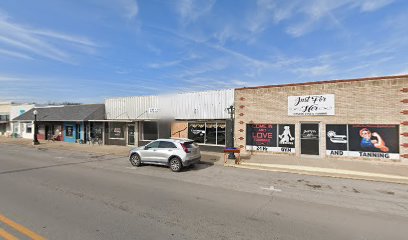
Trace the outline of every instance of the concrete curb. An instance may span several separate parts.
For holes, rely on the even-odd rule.
[[[408,177],[393,175],[373,173],[354,171],[337,169],[321,168],[317,167],[297,166],[290,165],[270,164],[248,163],[243,162],[238,165],[228,163],[223,166],[245,169],[257,170],[274,172],[278,172],[295,174],[315,176],[347,179],[360,180],[380,182],[395,183],[400,184],[408,184]]]

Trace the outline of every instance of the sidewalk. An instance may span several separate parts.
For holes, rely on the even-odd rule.
[[[329,177],[356,179],[374,181],[390,182],[397,183],[408,184],[408,165],[396,162],[382,162],[378,160],[347,160],[338,158],[334,159],[306,157],[299,157],[283,155],[253,155],[248,159],[243,159],[239,165],[235,165],[233,161],[229,160],[227,166],[240,168],[261,170],[266,171],[281,172]]]
[[[28,147],[40,149],[57,149],[67,151],[76,151],[85,152],[103,155],[108,154],[116,155],[117,156],[128,157],[129,151],[134,147],[128,146],[102,145],[94,144],[96,145],[85,144],[71,143],[56,141],[55,142],[49,141],[40,141],[40,144],[33,146],[32,144],[32,140],[28,139],[18,138],[8,138],[0,135],[0,144],[11,144],[22,145]],[[223,165],[223,157],[222,153],[208,152],[202,151],[202,162],[204,163],[214,165],[212,164]]]

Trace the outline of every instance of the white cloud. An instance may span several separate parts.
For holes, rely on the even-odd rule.
[[[149,43],[148,45],[147,43],[147,49],[157,55],[160,55],[162,52],[163,51],[159,48]]]
[[[368,1],[364,1],[361,6],[361,11],[366,12],[374,11],[392,3],[394,1],[392,0],[366,0]]]
[[[230,81],[233,85],[240,86],[248,86],[251,84],[247,82],[246,81],[238,80],[232,80]]]
[[[296,69],[294,70],[293,71],[303,76],[311,75],[312,76],[317,76],[328,75],[334,72],[331,66],[329,65],[323,65],[321,66],[305,67]]]
[[[156,63],[151,63],[147,65],[149,68],[153,68],[156,69],[172,67],[183,64],[183,63],[194,60],[200,58],[199,56],[193,53],[192,53],[187,56],[177,60],[168,61]]]
[[[117,1],[121,6],[125,13],[125,17],[129,19],[131,19],[137,16],[139,11],[139,7],[137,1],[133,0],[119,0],[121,1]]]
[[[66,63],[74,64],[74,60],[69,51],[73,48],[82,52],[93,52],[98,45],[85,37],[70,35],[67,34],[44,29],[37,29],[31,26],[19,24],[13,21],[7,16],[4,14],[0,14],[0,45],[8,48],[7,52],[3,51],[3,54],[13,55],[14,57],[27,58],[32,58],[35,56],[39,56]]]
[[[211,10],[216,1],[214,0],[181,0],[177,3],[176,10],[180,16],[183,22],[183,24],[187,24],[195,21],[199,18],[209,13]]]
[[[0,75],[0,82],[9,82],[20,81],[24,80],[22,78],[13,76],[4,75]]]
[[[39,30],[29,30],[27,31],[37,35],[40,35],[52,38],[59,39],[65,41],[74,43],[82,45],[94,47],[98,47],[98,45],[90,40],[84,37],[80,36],[73,36],[47,30],[41,30],[37,29]]]
[[[247,21],[248,30],[254,33],[261,32],[275,24],[282,24],[286,26],[286,32],[294,37],[298,37],[308,33],[316,29],[319,24],[331,24],[334,26],[342,26],[335,16],[336,11],[343,10],[348,11],[356,9],[360,10],[362,12],[371,12],[382,8],[392,3],[394,0],[362,0],[358,1],[350,0],[344,0],[340,1],[336,0],[311,0],[305,1],[299,0],[285,1],[263,0],[258,0],[256,10]]]
[[[183,61],[181,60],[174,60],[176,61],[171,61],[158,63],[154,63],[148,64],[148,67],[151,68],[157,69],[171,67],[175,66],[181,63]]]
[[[28,60],[32,60],[33,58],[28,55],[13,51],[6,50],[4,49],[0,49],[0,55],[4,55],[16,58],[24,59]]]

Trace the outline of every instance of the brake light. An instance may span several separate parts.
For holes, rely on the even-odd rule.
[[[186,145],[182,143],[181,145],[183,149],[186,153],[190,153],[190,152],[186,146],[184,146]]]

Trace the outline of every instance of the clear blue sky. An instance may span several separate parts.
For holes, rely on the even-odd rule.
[[[0,5],[0,100],[29,101],[43,102],[52,101],[68,101],[88,103],[101,102],[108,97],[156,94],[166,92],[180,92],[312,81],[404,74],[408,73],[408,0],[208,0],[204,1],[180,0],[1,0]]]

